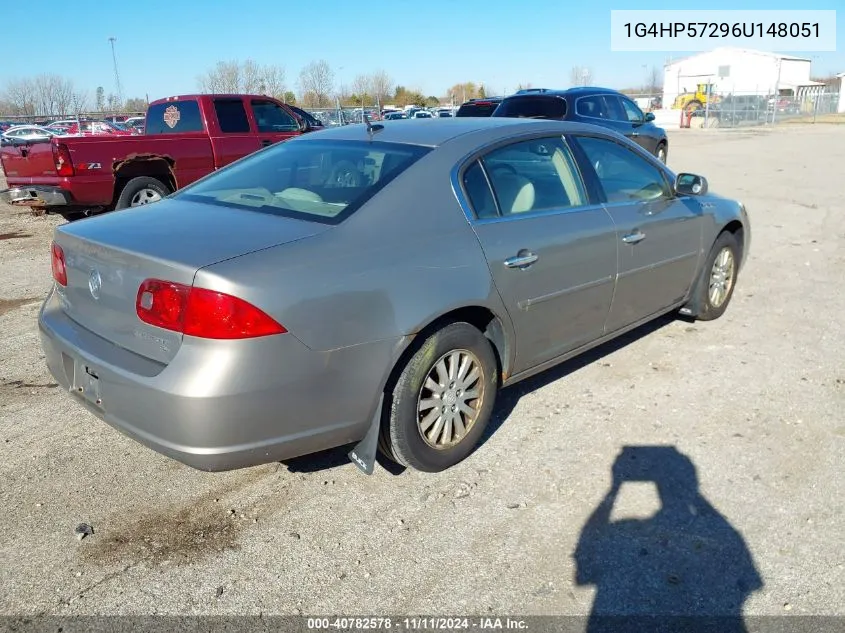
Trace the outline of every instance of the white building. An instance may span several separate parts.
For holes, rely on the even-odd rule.
[[[665,65],[663,105],[670,108],[678,95],[687,92],[695,92],[699,83],[711,83],[713,92],[718,95],[741,94],[779,95],[801,97],[821,90],[822,84],[810,80],[811,59],[747,49],[724,47],[669,62]]]

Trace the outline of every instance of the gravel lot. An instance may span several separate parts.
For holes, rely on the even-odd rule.
[[[845,485],[845,369],[843,365],[845,228],[841,207],[845,125],[749,131],[671,131],[670,166],[707,175],[713,190],[745,201],[753,222],[752,253],[726,316],[708,324],[666,319],[501,394],[491,436],[470,459],[446,473],[431,475],[378,468],[372,478],[360,474],[342,450],[236,472],[212,474],[191,470],[141,447],[91,416],[56,387],[44,366],[37,338],[36,314],[51,282],[48,249],[52,229],[62,221],[0,207],[0,474],[0,614],[412,614],[588,614],[597,588],[577,578],[573,554],[581,540],[585,578],[599,578],[600,592],[619,603],[643,598],[656,609],[679,597],[697,595],[704,611],[738,609],[723,596],[747,594],[743,612],[756,615],[845,614]],[[623,446],[657,446],[675,447],[651,472],[667,494],[681,499],[680,511],[667,504],[659,517],[654,485],[634,482],[623,486],[611,517],[635,517],[614,531],[586,523],[611,486],[611,469]],[[695,492],[678,453],[688,456],[698,472],[699,494],[723,517],[690,507],[682,495]],[[94,535],[78,541],[73,530],[81,521],[93,525]],[[662,451],[641,447],[632,452],[650,459]]]

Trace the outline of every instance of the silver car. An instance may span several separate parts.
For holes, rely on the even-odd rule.
[[[78,402],[119,430],[162,453],[202,470],[226,470],[293,457],[343,445],[355,445],[349,456],[366,472],[371,472],[377,447],[395,462],[424,471],[442,471],[467,457],[478,443],[494,409],[497,391],[673,310],[705,321],[719,317],[726,310],[750,245],[750,224],[743,204],[708,193],[704,176],[675,173],[617,132],[584,124],[507,118],[450,118],[345,126],[305,135],[253,154],[153,204],[58,226],[52,247],[54,286],[39,315],[41,340],[50,371]]]

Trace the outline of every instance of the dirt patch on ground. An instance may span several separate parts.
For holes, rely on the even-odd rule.
[[[40,301],[42,300],[38,298],[33,298],[12,299],[0,299],[0,316],[4,315],[4,314],[20,307]]]
[[[246,509],[234,510],[224,498],[254,485],[267,477],[267,470],[259,468],[238,479],[234,484],[213,490],[188,503],[173,504],[158,508],[139,517],[127,517],[115,516],[104,529],[102,536],[91,537],[90,545],[83,549],[82,557],[85,562],[97,565],[128,564],[144,560],[157,564],[168,563],[177,565],[192,564],[203,558],[239,548],[238,537],[241,531],[254,523],[253,511]]]
[[[0,233],[0,241],[15,239],[22,239],[32,237],[32,234],[28,233],[24,233],[20,231],[14,231],[16,232],[4,233]]]

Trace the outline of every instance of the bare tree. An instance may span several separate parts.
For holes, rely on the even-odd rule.
[[[570,81],[573,86],[586,86],[591,84],[594,80],[593,72],[591,68],[575,66],[571,70]]]
[[[4,95],[6,100],[13,106],[17,113],[25,115],[36,115],[35,94],[35,87],[33,81],[26,79],[12,80],[7,84]]]
[[[279,65],[268,65],[263,67],[261,76],[264,89],[262,93],[282,100],[287,90],[285,81],[286,76],[284,67]]]
[[[88,109],[89,102],[88,99],[88,92],[77,91],[73,93],[71,98],[70,109],[71,107],[70,114],[78,114]]]
[[[201,90],[206,93],[238,93],[241,84],[240,75],[240,64],[236,61],[218,61],[214,67],[198,78],[198,82]]]
[[[207,93],[240,93],[263,94],[278,97],[283,96],[286,88],[284,67],[277,65],[261,65],[250,58],[242,62],[233,60],[229,61],[220,61],[212,68],[198,78],[198,83],[201,91]]]
[[[305,96],[310,96],[317,101],[314,105],[318,107],[324,107],[330,104],[330,97],[334,83],[334,74],[327,61],[323,60],[309,62],[301,71],[299,77],[299,86],[301,93]]]
[[[263,92],[263,87],[261,81],[261,68],[253,59],[246,59],[240,66],[238,74],[240,79],[239,90],[235,91],[251,94],[255,94]]]
[[[392,78],[383,70],[377,70],[370,75],[369,82],[369,90],[371,95],[382,105],[393,95],[395,86]]]
[[[663,85],[664,73],[656,66],[652,66],[647,79],[647,88],[650,93],[657,93],[662,89]]]
[[[352,90],[359,102],[357,105],[365,105],[366,97],[370,96],[371,86],[372,81],[370,77],[363,74],[359,74],[353,79],[352,86]]]

